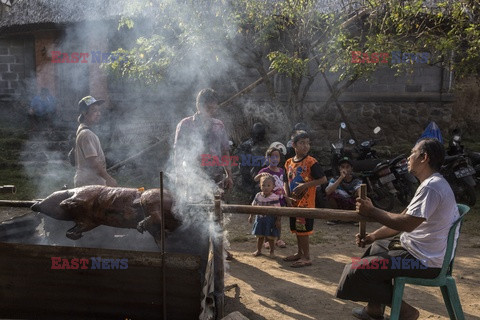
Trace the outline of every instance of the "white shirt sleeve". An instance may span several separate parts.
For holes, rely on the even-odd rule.
[[[439,204],[441,200],[441,198],[438,192],[428,186],[425,186],[418,191],[408,206],[406,214],[416,217],[424,218],[427,220],[431,217],[432,213],[436,211]]]

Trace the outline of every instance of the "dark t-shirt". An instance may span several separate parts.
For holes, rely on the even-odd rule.
[[[336,192],[341,194],[345,196],[354,197],[356,197],[356,193],[362,183],[363,182],[359,179],[354,177],[353,178],[350,182],[345,181],[345,179],[339,184],[336,190]],[[328,186],[332,185],[337,181],[339,177],[337,175],[337,177],[330,179],[329,184]]]

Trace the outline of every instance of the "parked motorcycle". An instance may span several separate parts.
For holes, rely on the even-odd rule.
[[[459,130],[454,130],[452,133],[452,138],[449,143],[449,148],[447,149],[447,153],[449,156],[458,155],[462,155],[466,157],[469,164],[473,167],[475,171],[475,175],[474,177],[476,184],[480,184],[480,152],[476,152],[468,150],[466,150],[461,142],[461,135]]]
[[[347,126],[342,122],[339,129],[339,136],[337,141],[331,145],[331,151],[332,155],[331,162],[333,174],[338,176],[338,163],[341,158],[348,157],[353,160],[353,165],[354,175],[360,178],[367,186],[367,195],[372,201],[375,206],[385,210],[389,210],[393,209],[396,190],[393,184],[395,176],[391,171],[389,167],[388,161],[383,161],[377,158],[375,151],[371,147],[379,140],[373,139],[362,142],[359,146],[355,146],[355,140],[350,139],[347,146],[342,138],[342,132]],[[378,126],[373,132],[376,134],[381,130]]]
[[[447,155],[441,169],[441,173],[449,183],[455,195],[457,202],[466,204],[472,207],[476,202],[476,195],[475,191],[476,181],[479,182],[480,172],[480,154],[476,152],[467,152],[461,142],[461,134],[455,130],[449,143],[449,147],[447,151],[448,157]],[[475,166],[473,167],[469,164],[471,163]]]
[[[474,168],[469,165],[466,158],[462,155],[454,155],[452,156],[446,156],[440,172],[449,183],[455,195],[456,201],[459,203],[463,203],[471,206],[475,205],[476,201],[475,185],[476,185],[474,178],[475,174]]]
[[[358,154],[357,158],[358,160],[371,159],[378,159],[377,153],[375,152],[377,151],[372,148],[380,141],[384,139],[377,139],[373,138],[362,142],[355,148]],[[372,132],[376,135],[381,131],[381,127],[376,127]]]
[[[388,164],[390,172],[380,172],[380,174],[385,174],[381,181],[383,184],[388,186],[390,192],[395,194],[399,201],[403,205],[407,205],[413,197],[415,192],[418,181],[412,174],[408,172],[408,165],[406,156],[402,154],[393,159],[377,165],[381,168],[384,164]],[[361,160],[368,159],[378,159],[377,153],[373,148],[381,139],[370,139],[363,142],[356,148],[358,155],[357,159]],[[382,130],[379,126],[374,129],[374,134],[376,135]]]
[[[393,182],[394,187],[398,191],[396,194],[397,198],[402,205],[407,205],[413,197],[415,193],[418,182],[416,178],[408,171],[408,162],[406,156],[402,154],[389,161],[390,170],[392,171],[396,178]]]

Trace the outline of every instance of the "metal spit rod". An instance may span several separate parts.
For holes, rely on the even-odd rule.
[[[161,245],[162,267],[162,302],[163,318],[161,319],[167,320],[167,314],[166,301],[167,303],[166,294],[166,278],[165,247],[165,215],[164,211],[163,180],[163,170],[160,173],[160,202],[161,224]]]

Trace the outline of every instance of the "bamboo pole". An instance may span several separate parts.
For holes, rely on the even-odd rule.
[[[224,258],[223,256],[224,252],[223,241],[224,243],[223,232],[223,213],[221,207],[220,195],[215,195],[214,208],[214,215],[215,225],[218,225],[220,231],[217,236],[215,232],[215,238],[213,242],[214,246],[214,290],[216,317],[214,318],[218,320],[224,318]]]
[[[15,194],[16,192],[16,187],[13,185],[2,185],[4,186],[0,186],[0,193],[10,193]]]
[[[0,200],[0,206],[15,207],[25,207],[29,208],[30,207],[34,204],[38,202],[34,200],[30,201],[20,200]],[[42,199],[38,200],[41,201]]]
[[[160,140],[142,150],[138,153],[134,155],[115,164],[109,168],[107,168],[107,172],[110,172],[117,169],[131,161],[137,158],[147,152],[151,150],[160,144],[164,140]]]
[[[237,93],[233,95],[233,96],[221,103],[219,105],[220,108],[225,106],[227,105],[235,99],[240,96],[252,90],[263,82],[264,82],[265,78],[261,77],[254,82]],[[266,75],[267,79],[268,78],[272,76],[276,73],[276,70],[270,70]]]
[[[330,220],[353,221],[359,222],[362,221],[375,221],[370,218],[360,216],[355,210],[345,210],[325,208],[307,208],[285,207],[270,207],[264,206],[260,207],[256,206],[227,204],[221,206],[221,210],[223,213],[242,214],[263,215],[267,214],[277,216],[300,217],[318,219]]]
[[[163,185],[163,171],[160,171],[160,202],[161,224],[161,248],[162,264],[161,268],[162,272],[162,300],[163,320],[167,320],[167,308],[166,285],[166,265],[165,258],[166,260],[165,253],[165,217],[164,208]]]
[[[366,222],[364,221],[360,221],[359,225],[359,229],[360,239],[361,239],[365,238],[366,234]],[[367,188],[366,184],[361,184],[360,189],[360,198],[364,200],[367,198]]]

